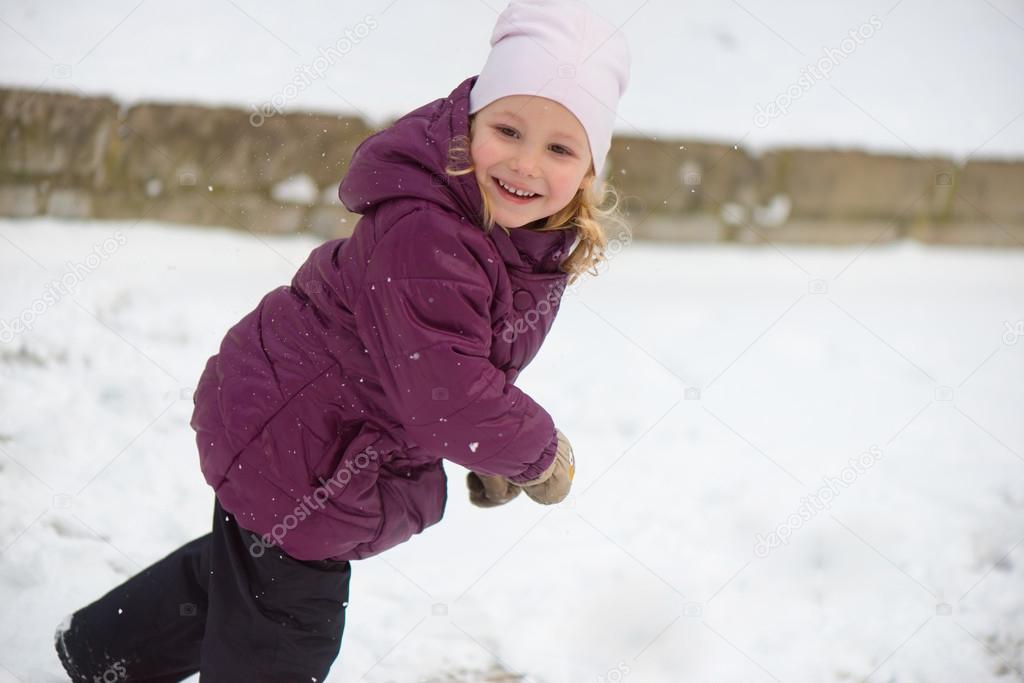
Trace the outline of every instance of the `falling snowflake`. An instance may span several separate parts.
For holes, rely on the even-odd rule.
[[[479,445],[479,442],[470,442],[469,445],[470,450],[475,453]]]

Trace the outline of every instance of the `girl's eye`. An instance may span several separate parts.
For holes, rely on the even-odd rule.
[[[505,126],[498,126],[494,127],[504,136],[511,137],[516,133],[514,129]],[[561,156],[568,156],[572,154],[571,150],[560,145],[554,145],[553,147],[557,149],[557,154]],[[511,132],[513,135],[510,135],[506,132]]]

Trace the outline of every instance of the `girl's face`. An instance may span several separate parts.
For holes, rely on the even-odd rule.
[[[490,199],[495,222],[507,228],[516,228],[549,216],[566,207],[581,186],[591,166],[591,154],[585,130],[573,114],[561,104],[540,96],[512,95],[494,101],[476,113],[470,147],[477,180]],[[522,198],[509,194],[498,181],[516,189],[536,194],[531,198]]]

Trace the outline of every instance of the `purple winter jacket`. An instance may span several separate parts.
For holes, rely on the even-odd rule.
[[[556,441],[553,417],[512,383],[537,352],[554,321],[568,276],[557,268],[572,250],[576,228],[543,233],[497,226],[487,235],[478,223],[483,203],[473,174],[445,176],[449,140],[468,135],[468,101],[473,75],[444,97],[416,109],[359,144],[338,193],[348,210],[363,214],[350,237],[325,242],[313,249],[288,286],[275,288],[225,334],[218,353],[209,358],[195,392],[191,426],[195,429],[202,473],[222,505],[245,527],[299,559],[363,559],[401,543],[442,519],[447,498],[444,458],[474,470],[522,482],[539,476],[555,458]]]

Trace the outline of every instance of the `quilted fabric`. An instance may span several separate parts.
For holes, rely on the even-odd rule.
[[[534,358],[555,319],[567,277],[558,267],[571,251],[576,229],[547,232],[497,226],[487,235],[479,225],[482,201],[473,175],[445,176],[452,138],[468,139],[468,97],[475,75],[462,82],[450,95],[419,107],[358,145],[338,194],[349,210],[362,214],[351,237],[328,241],[314,248],[288,285],[272,290],[226,334],[217,353],[209,358],[196,388],[193,418],[202,472],[224,508],[236,516],[238,523],[299,559],[363,559],[400,543],[442,519],[447,498],[444,458],[479,472],[524,481],[538,477],[554,459],[557,444],[552,416],[513,383],[519,372]]]

